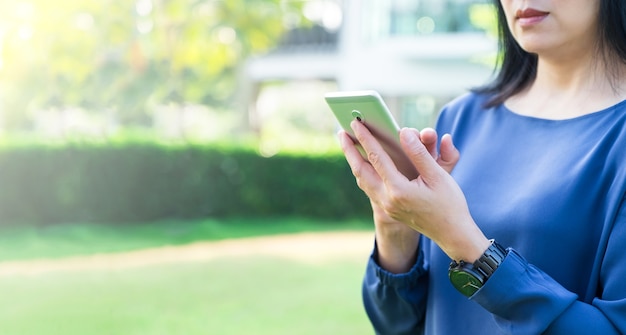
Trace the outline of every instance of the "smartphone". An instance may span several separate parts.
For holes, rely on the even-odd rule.
[[[340,125],[350,136],[355,141],[357,148],[365,159],[367,159],[366,153],[357,141],[353,131],[350,126],[351,121],[356,120],[364,124],[378,141],[393,161],[399,171],[411,180],[417,177],[418,173],[411,161],[401,148],[399,136],[399,126],[380,95],[377,91],[368,90],[366,91],[350,91],[330,92],[325,95],[325,99]]]

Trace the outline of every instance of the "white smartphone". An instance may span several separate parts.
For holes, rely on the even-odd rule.
[[[398,170],[408,178],[412,180],[418,176],[418,172],[400,146],[399,133],[400,128],[380,95],[375,91],[369,90],[367,91],[350,91],[330,92],[325,95],[325,100],[334,114],[340,125],[353,139],[364,158],[367,159],[367,155],[356,139],[350,125],[353,120],[358,120],[364,124],[378,141],[390,157],[394,162]]]

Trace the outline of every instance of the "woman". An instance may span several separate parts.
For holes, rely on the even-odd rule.
[[[438,119],[436,130],[401,129],[401,143],[421,175],[413,181],[402,176],[366,128],[356,121],[351,124],[358,140],[368,153],[368,160],[363,159],[346,133],[339,133],[342,147],[360,188],[370,197],[374,216],[376,244],[363,281],[364,306],[378,334],[620,334],[626,334],[626,171],[626,2],[619,0],[496,0],[501,36],[502,65],[494,82],[446,105]]]

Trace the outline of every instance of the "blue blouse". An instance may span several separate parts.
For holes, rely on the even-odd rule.
[[[566,120],[549,120],[515,114],[502,105],[492,108],[483,108],[486,96],[470,93],[451,102],[443,109],[436,126],[439,134],[450,133],[462,156],[452,174],[464,192],[473,218],[488,238],[494,238],[509,250],[508,256],[483,287],[468,299],[453,288],[448,279],[449,259],[436,244],[422,237],[417,262],[407,274],[392,274],[379,267],[375,248],[367,267],[363,283],[364,306],[377,333],[386,334],[626,334],[626,157],[626,101],[601,111]]]

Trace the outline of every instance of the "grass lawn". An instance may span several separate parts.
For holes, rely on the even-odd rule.
[[[153,335],[260,334],[284,335],[303,334],[373,334],[361,305],[360,284],[364,261],[342,261],[315,265],[270,258],[234,258],[201,263],[146,267],[112,272],[69,272],[30,277],[0,277],[0,293],[5,303],[0,304],[0,334],[9,335],[95,335],[130,334]]]
[[[230,256],[204,262],[168,264],[113,270],[74,271],[54,272],[32,276],[20,275],[0,277],[0,330],[1,335],[134,335],[257,334],[261,335],[302,334],[373,334],[361,304],[360,286],[367,255],[353,259],[343,257],[319,263],[308,263],[267,256]],[[37,258],[96,252],[130,250],[161,245],[182,244],[194,241],[304,231],[371,229],[365,222],[319,222],[296,219],[282,219],[269,221],[226,221],[169,222],[138,226],[113,227],[88,225],[67,225],[42,229],[27,228],[0,231],[0,253],[4,259]]]

